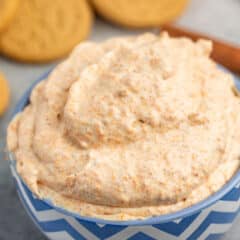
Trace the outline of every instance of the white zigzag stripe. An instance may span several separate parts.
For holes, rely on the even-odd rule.
[[[102,228],[107,224],[101,224],[95,223],[101,228]]]
[[[235,212],[238,210],[240,203],[240,198],[236,201],[223,201],[221,200],[216,203],[211,209],[213,211],[221,212],[225,213],[224,212],[228,213]]]
[[[211,224],[202,234],[198,239],[199,240],[204,240],[211,234],[217,234],[226,233],[224,232],[228,231],[232,224]]]
[[[240,188],[240,182],[234,187],[239,188]]]
[[[45,234],[49,239],[54,240],[74,240],[74,238],[72,238],[69,234],[64,231],[60,231],[62,232],[45,233]]]
[[[76,231],[81,233],[85,238],[93,240],[98,240],[98,238],[90,232],[73,218],[64,215],[55,211],[55,218],[54,215],[54,210],[47,210],[39,212],[38,213],[32,205],[26,194],[21,182],[17,175],[12,167],[11,168],[12,172],[17,181],[23,195],[24,199],[27,203],[27,204],[31,211],[38,220],[39,221],[49,221],[54,220],[63,219],[69,223]],[[50,213],[49,218],[47,217],[48,215],[48,213]]]
[[[181,222],[182,218],[180,218],[172,221],[175,223],[178,224]]]
[[[179,240],[186,239],[195,231],[204,220],[211,211],[211,209],[205,210],[204,209],[196,219],[195,219],[193,223],[191,223],[189,227],[180,235]]]
[[[208,215],[209,213],[213,211],[231,213],[231,212],[233,213],[237,211],[239,207],[240,203],[240,198],[239,200],[235,202],[231,201],[220,201],[215,204],[212,206],[202,211],[200,214],[188,228],[188,229],[183,232],[180,237],[180,239],[187,239],[199,226],[205,219]]]
[[[114,235],[106,239],[109,240],[120,240],[127,239],[136,234],[140,232],[141,232],[155,239],[173,240],[177,240],[180,239],[176,237],[167,233],[163,232],[160,230],[154,227],[150,226],[141,226],[140,228],[138,227],[129,227]]]
[[[83,226],[79,223],[73,218],[71,217],[72,218],[68,217],[63,218],[78,232],[82,234],[86,239],[95,240],[99,240],[99,238],[97,237],[89,231]]]

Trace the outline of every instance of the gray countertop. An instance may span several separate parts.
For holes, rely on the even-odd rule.
[[[182,16],[178,22],[181,25],[196,29],[214,36],[220,37],[233,43],[240,44],[240,0],[193,0],[184,16]],[[44,240],[45,238],[34,225],[30,219],[26,214],[17,196],[9,170],[7,161],[3,161],[4,157],[3,151],[0,151],[0,236],[0,240]],[[42,65],[38,65],[20,64],[0,57],[0,69],[10,81],[12,97],[11,100],[11,106],[8,112],[0,120],[0,150],[4,150],[5,134],[5,130],[14,106],[27,87],[42,74],[56,65],[57,63]],[[124,30],[110,25],[104,22],[98,20],[95,24],[91,37],[92,40],[100,41],[112,36],[127,34],[136,34],[142,31]],[[237,227],[240,222],[240,217],[235,220],[235,223],[229,233],[225,235],[224,240],[240,240],[240,229]]]

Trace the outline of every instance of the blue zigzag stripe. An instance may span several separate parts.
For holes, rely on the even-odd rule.
[[[20,180],[24,189],[26,194],[27,194],[28,197],[35,209],[35,210],[39,211],[43,211],[53,209],[53,208],[42,201],[36,198],[34,198],[32,194],[28,188],[25,184],[25,183]]]
[[[199,212],[195,214],[185,218],[178,224],[173,222],[164,223],[160,224],[152,225],[154,227],[159,229],[160,230],[173,235],[176,236],[178,236],[187,229],[190,225],[198,216],[201,212]]]
[[[239,200],[240,190],[240,188],[233,188],[229,193],[225,194],[221,200],[228,201],[235,201]]]
[[[219,224],[232,223],[236,216],[239,211],[240,208],[238,208],[238,209],[236,212],[232,213],[226,213],[216,212],[214,211],[210,213],[209,214],[207,217],[201,224],[198,228],[188,239],[189,240],[194,240],[198,239],[199,236],[207,229],[209,225],[214,223],[217,224]]]
[[[211,234],[204,240],[220,240],[224,234]]]
[[[101,228],[99,227],[94,223],[89,222],[85,221],[83,221],[76,219],[78,222],[91,232],[102,239],[108,238],[108,237],[112,236],[117,233],[120,232],[128,226],[121,226],[111,225],[107,225]]]

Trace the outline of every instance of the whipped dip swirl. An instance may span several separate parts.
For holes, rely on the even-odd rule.
[[[200,40],[195,43],[185,38],[170,38],[166,32],[159,37],[151,34],[146,34],[135,37],[114,38],[102,43],[85,42],[77,46],[67,60],[56,67],[46,80],[40,82],[32,92],[29,105],[9,124],[7,140],[9,150],[15,154],[18,172],[33,192],[40,198],[50,198],[55,204],[83,215],[122,220],[142,218],[172,212],[194,204],[218,190],[229,180],[239,167],[240,141],[240,101],[231,76],[219,69],[209,57],[212,47],[211,41]]]

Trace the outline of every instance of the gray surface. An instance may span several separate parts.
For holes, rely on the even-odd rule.
[[[193,0],[186,14],[180,19],[179,24],[203,31],[212,35],[220,37],[236,44],[240,44],[240,0]],[[16,195],[16,193],[8,167],[8,163],[4,160],[4,154],[2,150],[0,158],[0,240],[46,240],[39,231],[33,224],[23,209]],[[0,68],[9,80],[11,84],[11,90],[12,96],[11,103],[11,107],[8,113],[4,117],[0,119],[0,149],[4,149],[5,130],[10,117],[10,113],[19,98],[30,84],[44,72],[52,68],[55,64],[35,66],[37,65],[27,65],[19,64],[0,58]],[[95,25],[91,38],[98,41],[114,35],[131,34],[135,34],[139,32],[129,31],[117,28],[102,22],[98,21]],[[226,240],[240,240],[240,230],[237,225],[240,224],[240,218],[238,218],[230,231],[224,238]]]

